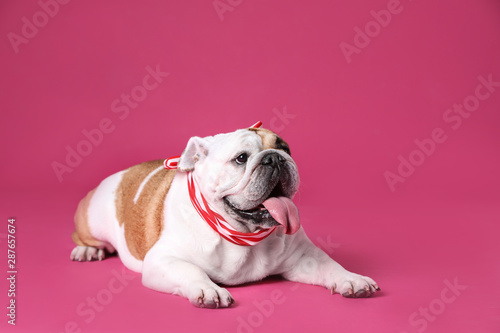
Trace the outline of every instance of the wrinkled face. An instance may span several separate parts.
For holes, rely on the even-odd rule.
[[[201,139],[196,145],[196,153],[193,159],[194,176],[209,204],[231,224],[237,229],[238,225],[246,227],[245,229],[268,228],[279,224],[267,208],[273,207],[273,199],[278,199],[289,202],[298,190],[299,178],[297,167],[290,155],[289,147],[281,138],[271,131],[263,129],[244,129],[234,132]],[[188,150],[189,144],[181,160]]]

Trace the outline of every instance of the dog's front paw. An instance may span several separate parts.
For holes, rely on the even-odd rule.
[[[338,293],[345,297],[350,298],[358,298],[369,297],[377,291],[381,290],[380,289],[375,281],[368,277],[346,271],[338,274],[334,278],[334,283],[330,287],[331,293]]]
[[[222,288],[211,282],[212,283],[196,283],[191,286],[188,297],[189,301],[195,306],[205,308],[225,308],[230,306],[235,302],[231,295],[226,289]]]

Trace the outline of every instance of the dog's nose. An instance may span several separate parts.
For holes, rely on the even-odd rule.
[[[260,165],[267,165],[275,167],[285,162],[285,158],[279,154],[274,152],[266,155],[264,157],[261,161]]]

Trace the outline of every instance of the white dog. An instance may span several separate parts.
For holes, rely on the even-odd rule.
[[[195,306],[212,308],[229,307],[234,301],[230,293],[217,284],[234,285],[262,279],[270,275],[281,275],[288,280],[323,286],[346,297],[367,297],[380,289],[371,278],[349,272],[318,248],[309,240],[299,222],[298,211],[292,200],[299,187],[299,175],[287,143],[274,133],[256,124],[250,128],[204,138],[192,137],[179,160],[154,161],[143,163],[108,177],[81,201],[75,215],[76,230],[71,237],[77,245],[71,254],[71,259],[79,261],[103,260],[106,251],[111,253],[116,250],[125,266],[134,271],[142,273],[142,281],[145,286],[158,291],[180,295],[190,300]]]

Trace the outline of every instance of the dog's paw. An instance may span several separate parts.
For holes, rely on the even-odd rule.
[[[102,261],[105,257],[105,250],[94,247],[88,246],[76,246],[72,251],[70,256],[71,260],[78,261],[88,261],[97,260]]]
[[[211,282],[209,283],[201,283],[193,284],[190,288],[188,299],[194,306],[204,308],[225,308],[230,306],[235,302],[231,295],[226,289],[222,288]]]
[[[375,292],[380,290],[380,289],[375,281],[368,277],[353,273],[349,272],[340,273],[334,277],[334,283],[330,287],[331,293],[338,293],[347,298],[360,298],[369,297],[375,293]]]

